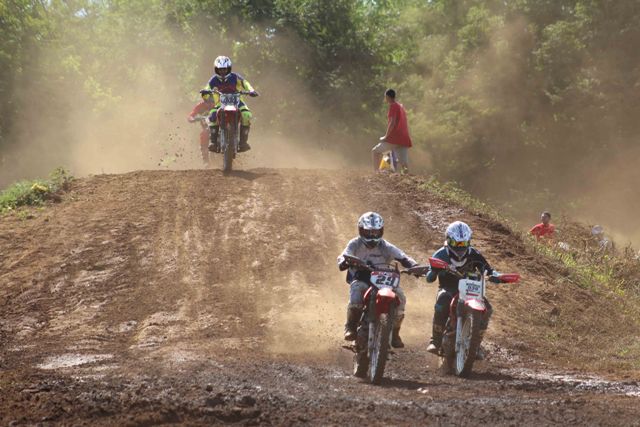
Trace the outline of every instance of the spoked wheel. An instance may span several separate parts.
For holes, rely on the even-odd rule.
[[[388,355],[390,338],[392,330],[392,319],[390,313],[384,313],[379,316],[378,321],[373,323],[369,327],[374,329],[374,337],[373,346],[371,350],[369,368],[369,379],[372,384],[379,384],[383,376]]]
[[[234,141],[235,135],[233,130],[229,128],[221,129],[221,140],[224,141],[223,148],[223,167],[222,169],[224,173],[229,173],[232,169],[233,160],[235,155],[234,145]]]
[[[481,336],[480,331],[480,327],[482,319],[482,313],[474,311],[464,314],[461,334],[461,346],[456,350],[455,367],[455,375],[462,377],[467,377],[470,375],[477,352],[480,346]]]

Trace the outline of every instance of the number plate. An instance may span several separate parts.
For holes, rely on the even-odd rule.
[[[239,103],[239,96],[235,94],[221,94],[220,97],[220,102],[225,105],[235,105]]]
[[[469,298],[475,299],[482,298],[483,294],[483,286],[481,281],[477,281],[468,279],[463,279],[459,281],[459,291],[461,300],[465,300]]]
[[[371,283],[378,287],[388,287],[395,288],[399,286],[400,278],[400,274],[393,272],[389,272],[375,271],[371,273]]]

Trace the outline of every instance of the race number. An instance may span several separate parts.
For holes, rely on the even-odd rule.
[[[390,287],[395,288],[399,286],[400,277],[398,273],[392,272],[375,271],[371,273],[371,283],[379,287]]]

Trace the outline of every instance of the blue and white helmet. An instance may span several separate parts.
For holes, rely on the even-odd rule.
[[[218,56],[214,61],[214,68],[215,74],[221,78],[225,79],[231,72],[232,68],[232,63],[229,57],[225,56]],[[225,69],[227,70],[225,74],[221,74],[221,69]]]
[[[358,226],[360,238],[362,238],[367,247],[373,247],[377,245],[382,238],[384,230],[384,222],[382,217],[378,213],[370,211],[362,214],[358,221]]]
[[[472,230],[467,224],[461,221],[456,221],[448,225],[445,234],[446,239],[445,243],[450,257],[457,261],[462,261],[468,255],[471,242]]]

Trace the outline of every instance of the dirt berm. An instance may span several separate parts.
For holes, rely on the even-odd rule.
[[[560,292],[561,272],[519,249],[503,226],[447,205],[425,192],[415,192],[415,178],[354,176],[337,171],[308,171],[255,169],[223,176],[217,171],[149,172],[97,176],[76,181],[61,203],[34,212],[32,220],[9,216],[0,220],[0,425],[149,425],[179,423],[198,426],[225,423],[280,425],[377,425],[503,424],[508,425],[638,425],[640,388],[633,373],[614,370],[607,379],[587,375],[585,369],[599,356],[579,356],[598,338],[598,330],[621,319],[614,314],[597,319],[611,305],[568,283]],[[382,386],[371,386],[351,376],[351,353],[340,348],[348,288],[334,260],[355,232],[358,215],[375,209],[385,216],[385,237],[422,262],[441,244],[444,226],[453,219],[466,219],[475,230],[475,242],[500,271],[520,271],[523,284],[489,291],[496,313],[487,338],[488,360],[478,364],[471,380],[440,376],[436,359],[425,352],[436,287],[414,278],[403,279],[409,302],[403,336],[407,347],[393,354]],[[564,317],[568,310],[575,322],[575,349],[556,350],[535,327]]]

